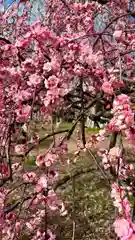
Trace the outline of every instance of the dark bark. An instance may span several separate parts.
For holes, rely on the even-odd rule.
[[[83,146],[84,148],[86,143],[85,130],[85,122],[84,107],[84,98],[83,83],[83,78],[81,78],[80,81],[80,85],[81,97],[81,101],[82,115],[81,122],[80,120],[81,126],[81,130],[82,138]]]

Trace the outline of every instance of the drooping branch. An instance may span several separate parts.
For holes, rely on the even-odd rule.
[[[125,14],[120,15],[113,19],[108,23],[104,29],[99,35],[93,45],[93,48],[95,48],[95,47],[100,39],[101,39],[102,36],[105,32],[111,25],[117,21],[122,18],[127,17],[133,14],[135,14],[135,12],[129,12],[127,13],[123,13]]]
[[[80,120],[81,124],[81,130],[82,138],[83,146],[84,148],[86,143],[85,134],[85,120],[84,109],[85,111],[84,104],[84,98],[83,83],[83,79],[81,76],[80,83],[80,87],[81,101],[82,115],[81,122]]]
[[[73,125],[66,135],[62,140],[60,144],[61,146],[64,140],[69,140],[77,124],[82,118],[85,113],[94,105],[96,105],[94,104],[98,101],[96,100],[99,100],[101,97],[102,99],[103,93],[101,93],[97,95],[97,97],[92,100],[91,101],[87,106],[84,111],[81,112],[75,121]]]
[[[109,149],[113,148],[116,144],[118,134],[119,133],[116,132],[112,133],[109,146]]]

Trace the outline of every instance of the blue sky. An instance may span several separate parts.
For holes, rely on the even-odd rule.
[[[32,14],[31,18],[32,22],[36,20],[38,16],[40,16],[38,9],[39,10],[40,8],[40,12],[43,13],[44,9],[43,7],[44,3],[44,0],[38,0],[34,1],[34,2],[32,10]],[[101,13],[100,16],[98,16],[95,22],[95,25],[97,29],[98,30],[102,31],[104,29],[105,25],[103,22]],[[19,0],[4,0],[2,1],[4,5],[4,9],[7,9],[13,2],[17,2]],[[131,21],[135,19],[130,16]],[[32,0],[30,1],[33,2]],[[1,10],[1,5],[0,8]],[[130,0],[129,1],[130,3]]]
[[[44,2],[46,1],[42,0],[31,0],[31,3],[33,3],[33,6],[31,12],[30,23],[31,23],[37,20],[41,15],[42,14],[44,14]],[[3,8],[2,6],[5,5],[4,6],[4,10],[5,9],[6,9],[15,2],[18,2],[18,0],[3,0],[2,2],[4,3],[1,5],[0,3],[0,12]],[[21,10],[23,5],[22,4],[19,10],[20,14],[22,12]]]
[[[14,2],[14,0],[3,0],[5,8],[6,8],[13,3],[11,2]]]

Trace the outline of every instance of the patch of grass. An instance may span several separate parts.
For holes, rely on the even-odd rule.
[[[86,128],[86,133],[90,133],[89,132],[93,133],[97,133],[102,129],[98,128]]]
[[[27,165],[31,165],[34,166],[32,165],[36,166],[36,156],[27,156],[24,161],[25,164]]]
[[[59,129],[62,129],[60,130],[65,129],[71,129],[73,124],[73,123],[66,122],[62,122],[59,127]]]

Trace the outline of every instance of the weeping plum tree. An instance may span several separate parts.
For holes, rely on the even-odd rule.
[[[110,136],[109,148],[99,149],[98,153],[101,158],[101,162],[98,166],[110,185],[112,201],[117,210],[117,215],[114,221],[114,229],[120,240],[135,239],[135,225],[134,221],[135,215],[135,192],[134,188],[135,180],[134,166],[127,161],[123,139],[123,135],[135,151],[134,143],[135,133],[134,114],[132,108],[135,81],[134,76],[134,56],[135,44],[134,21],[134,4],[129,5],[128,0],[102,1],[92,1],[84,3],[78,3],[68,0],[46,0],[45,5],[45,13],[39,21],[29,25],[31,4],[28,0],[18,2],[0,15],[0,119],[0,233],[1,239],[21,239],[21,236],[25,231],[31,240],[55,239],[55,229],[47,224],[48,213],[53,214],[58,213],[63,216],[68,214],[62,201],[55,192],[56,187],[59,176],[56,166],[60,165],[68,151],[68,141],[80,122],[81,137],[77,138],[78,154],[84,150],[92,154],[92,146]],[[77,113],[73,122],[71,129],[59,130],[54,128],[52,118],[53,114],[66,109],[77,109]],[[44,140],[52,136],[53,141],[47,150],[41,154],[37,154],[34,171],[29,171],[24,164],[24,160],[29,153]],[[35,132],[30,133],[30,128],[33,121],[33,115],[36,111],[51,127],[51,132],[42,138]],[[102,131],[86,139],[85,132],[85,119],[88,113],[91,121],[98,122],[103,117],[107,118],[107,123]],[[105,25],[100,31],[95,30],[95,20],[98,14],[102,14]],[[100,105],[95,114],[89,114],[91,107]],[[19,4],[23,4],[22,14],[18,15]],[[109,112],[105,106],[109,102],[111,108]],[[15,203],[11,197],[18,194]],[[108,179],[111,173],[115,182]],[[56,136],[60,133],[64,133],[60,139]],[[117,146],[117,138],[121,140]]]

